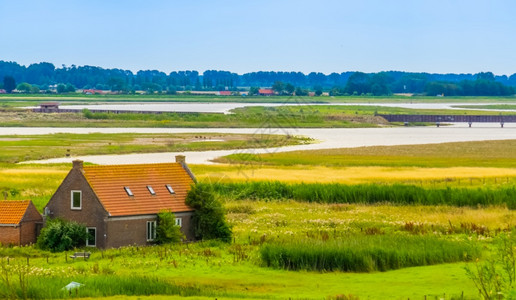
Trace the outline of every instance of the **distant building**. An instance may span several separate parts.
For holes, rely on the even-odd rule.
[[[219,91],[219,95],[222,96],[231,96],[232,94],[232,92],[230,91]]]
[[[274,91],[273,89],[269,89],[265,88],[263,89],[259,89],[258,93],[260,94],[258,95],[266,96],[270,96],[275,95]]]
[[[0,244],[5,245],[26,245],[34,243],[41,228],[43,223],[43,218],[30,200],[0,200]]]
[[[59,111],[59,103],[57,102],[43,102],[45,103],[40,103],[40,107],[39,112],[48,113],[60,112]]]
[[[90,95],[100,94],[101,95],[107,94],[109,93],[108,91],[93,89],[84,89],[82,92],[83,94]]]
[[[0,94],[6,94],[7,93],[5,89],[0,89]]]

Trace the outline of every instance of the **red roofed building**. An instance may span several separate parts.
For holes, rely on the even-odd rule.
[[[42,217],[30,200],[4,200],[0,202],[0,243],[3,245],[27,245],[36,242],[37,235],[42,225],[43,221]]]
[[[74,161],[72,169],[54,194],[45,208],[45,215],[52,218],[57,217],[86,225],[91,238],[87,241],[87,245],[102,248],[110,248],[131,245],[143,245],[152,244],[156,236],[157,215],[160,211],[167,210],[173,212],[176,217],[176,224],[180,226],[187,239],[193,239],[193,229],[191,225],[191,219],[194,210],[185,204],[186,195],[195,179],[185,162],[184,156],[176,156],[176,163],[129,165],[83,166],[83,162],[79,160]]]
[[[274,91],[273,89],[269,89],[263,88],[265,89],[259,89],[259,95],[266,96],[270,96],[275,95]]]
[[[232,92],[230,91],[219,91],[219,95],[222,96],[231,96],[232,94]]]

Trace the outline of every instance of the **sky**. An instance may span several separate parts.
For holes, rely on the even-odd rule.
[[[162,0],[47,0],[0,0],[0,60],[17,62],[24,65],[40,62],[51,62],[57,66],[86,65],[132,70],[159,70],[167,73],[179,70],[225,70],[241,74],[256,71],[291,71],[328,73],[351,71],[374,72],[393,70],[412,72],[445,73],[474,73],[490,71],[497,75],[510,75],[516,72],[516,1],[510,0],[353,0],[319,0],[315,1],[295,0],[192,0],[188,1]]]

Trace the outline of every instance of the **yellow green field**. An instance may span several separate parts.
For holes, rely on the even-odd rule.
[[[499,234],[514,229],[516,213],[505,205],[489,206],[453,205],[395,205],[391,203],[364,204],[303,202],[280,198],[261,198],[238,199],[222,196],[228,219],[233,228],[234,240],[230,245],[214,242],[141,248],[131,247],[101,252],[94,250],[90,261],[77,261],[65,260],[66,253],[53,254],[30,248],[0,248],[1,264],[13,272],[11,279],[17,278],[30,255],[30,265],[27,269],[29,284],[43,298],[66,297],[58,292],[45,294],[47,290],[58,289],[71,280],[88,283],[79,296],[114,299],[171,299],[188,296],[192,299],[347,299],[426,299],[462,299],[479,299],[479,294],[465,271],[466,266],[475,266],[475,261],[457,261],[452,263],[418,266],[383,272],[291,271],[265,266],[261,256],[262,246],[302,241],[309,243],[328,243],[356,239],[395,238],[434,239],[454,243],[470,244],[481,251],[480,264],[489,257],[493,246],[492,242]],[[491,143],[452,143],[419,149],[415,154],[407,155],[406,147],[386,147],[353,151],[345,149],[317,152],[287,153],[264,158],[262,164],[233,161],[233,164],[190,166],[201,183],[250,183],[274,180],[290,184],[308,183],[325,184],[336,183],[349,185],[364,184],[417,186],[430,191],[437,189],[465,189],[478,191],[506,189],[513,189],[516,179],[516,170],[513,165],[514,152],[506,150],[512,149],[514,141],[500,141]],[[5,163],[0,165],[0,191],[9,199],[32,199],[40,211],[72,166],[66,164],[54,165],[22,165]],[[143,287],[130,290],[127,286],[138,286],[146,280],[175,288],[150,295]],[[504,149],[501,153],[487,155],[478,166],[472,162],[497,149]],[[107,283],[121,290],[105,292],[98,290]],[[373,164],[375,153],[384,158],[385,165]],[[460,153],[466,148],[470,148],[469,157],[460,159]],[[338,163],[306,163],[322,155],[321,161]],[[293,155],[299,157],[298,163],[283,163],[293,159]],[[443,162],[432,168],[431,160]],[[11,267],[6,267],[6,256],[10,257]]]

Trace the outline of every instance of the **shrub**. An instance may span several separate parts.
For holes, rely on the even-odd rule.
[[[37,245],[40,249],[47,250],[54,252],[60,252],[83,246],[85,245],[88,234],[85,226],[74,222],[70,222],[57,218],[47,220],[46,225],[41,231],[37,241]]]
[[[158,218],[156,232],[156,243],[160,244],[171,243],[178,243],[185,237],[181,231],[179,226],[175,225],[175,216],[172,212],[166,211],[160,211],[157,216]]]
[[[494,241],[495,248],[493,255],[482,262],[476,261],[474,267],[468,266],[466,268],[467,275],[474,283],[483,299],[516,299],[516,232],[501,233]]]
[[[227,223],[225,217],[225,212],[221,203],[215,198],[213,190],[211,186],[206,184],[198,184],[193,185],[186,198],[186,204],[195,209],[193,220],[195,237],[198,239],[219,239],[226,242],[230,242],[232,235],[231,229]]]

